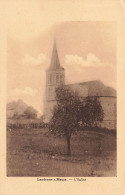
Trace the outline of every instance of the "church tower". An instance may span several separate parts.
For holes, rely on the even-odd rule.
[[[57,87],[61,84],[65,84],[65,71],[63,67],[61,67],[60,63],[56,46],[56,43],[54,42],[52,54],[50,65],[48,69],[46,71],[46,94],[44,115],[44,120],[45,122],[49,122],[52,116],[52,114],[54,107],[56,104],[56,96],[55,91]]]

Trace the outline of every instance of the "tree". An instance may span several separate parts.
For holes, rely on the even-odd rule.
[[[103,121],[104,116],[104,112],[102,108],[101,104],[98,98],[99,97],[91,97],[89,96],[85,98],[85,105],[83,109],[82,107],[84,114],[82,116],[82,118],[81,118],[83,122],[84,126],[92,127],[96,127],[98,124],[98,123]]]
[[[70,142],[72,134],[78,131],[79,127],[80,118],[78,113],[80,112],[81,102],[79,97],[77,93],[70,90],[67,86],[61,85],[56,90],[56,94],[57,104],[53,112],[53,114],[49,127],[52,133],[60,136],[64,136],[66,138],[67,144],[67,155],[69,156],[71,155]]]
[[[103,121],[104,115],[104,113],[100,102],[97,97],[87,97],[83,100],[81,100],[77,93],[73,91],[69,88],[67,86],[61,85],[56,90],[56,96],[57,104],[55,107],[53,111],[53,115],[50,122],[49,127],[52,133],[56,135],[63,136],[66,138],[67,144],[67,155],[71,155],[70,142],[72,134],[77,132],[80,128],[80,124],[82,121],[82,124],[85,128],[85,126],[89,127],[93,127],[97,126],[98,122],[99,122]]]
[[[33,106],[28,106],[24,112],[25,117],[29,119],[33,119],[37,118],[37,110],[32,107]]]

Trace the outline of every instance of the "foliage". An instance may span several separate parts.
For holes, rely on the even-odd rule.
[[[28,118],[33,119],[37,117],[37,110],[35,110],[32,106],[28,106],[23,100],[20,99],[16,101],[13,101],[7,104],[7,118],[10,119],[23,119],[27,118],[26,119]]]
[[[69,155],[71,154],[70,147],[70,143],[71,135],[76,132],[80,129],[80,124],[85,127],[96,127],[98,123],[99,122],[103,121],[104,115],[104,113],[101,105],[100,102],[97,97],[86,97],[85,100],[81,100],[77,93],[68,88],[67,86],[61,85],[56,89],[56,93],[57,105],[54,109],[52,118],[50,122],[50,129],[52,133],[61,136],[65,136],[65,137],[67,141],[67,154]]]
[[[25,118],[29,118],[33,119],[37,118],[37,110],[32,107],[33,106],[28,106],[24,112]]]
[[[85,126],[90,127],[94,127],[98,126],[98,123],[103,121],[104,116],[104,112],[102,108],[101,104],[98,98],[99,97],[91,97],[89,96],[85,98],[85,106],[83,107],[81,107],[82,112],[81,116],[82,116],[81,118],[84,125]]]

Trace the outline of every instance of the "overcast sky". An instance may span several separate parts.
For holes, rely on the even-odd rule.
[[[75,22],[81,20],[80,15],[86,8],[85,6],[81,7],[80,1],[73,1],[57,1],[36,1],[32,1],[31,5],[28,1],[13,1],[13,6],[9,5],[8,9],[11,14],[8,20],[9,27],[8,32],[8,45],[7,60],[8,64],[7,68],[8,74],[8,102],[9,102],[15,99],[22,99],[27,103],[33,106],[41,113],[43,113],[43,103],[45,87],[45,71],[49,65],[53,44],[53,40],[55,37],[56,42],[61,65],[66,69],[66,83],[75,83],[98,79],[107,85],[116,88],[116,24],[113,22]],[[77,5],[77,12],[75,12]]]

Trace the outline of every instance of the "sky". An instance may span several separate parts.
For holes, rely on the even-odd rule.
[[[8,21],[7,55],[7,90],[8,102],[14,100],[21,99],[28,104],[31,105],[38,110],[40,114],[43,114],[44,103],[45,85],[46,76],[45,71],[49,65],[53,46],[53,40],[55,39],[60,60],[61,66],[65,67],[66,82],[67,84],[87,81],[92,80],[100,80],[106,85],[116,88],[116,23],[107,21],[82,21],[83,11],[87,11],[87,4],[81,4],[80,1],[58,1],[54,0],[44,1],[13,0],[9,5],[6,12],[11,13],[7,19]]]

